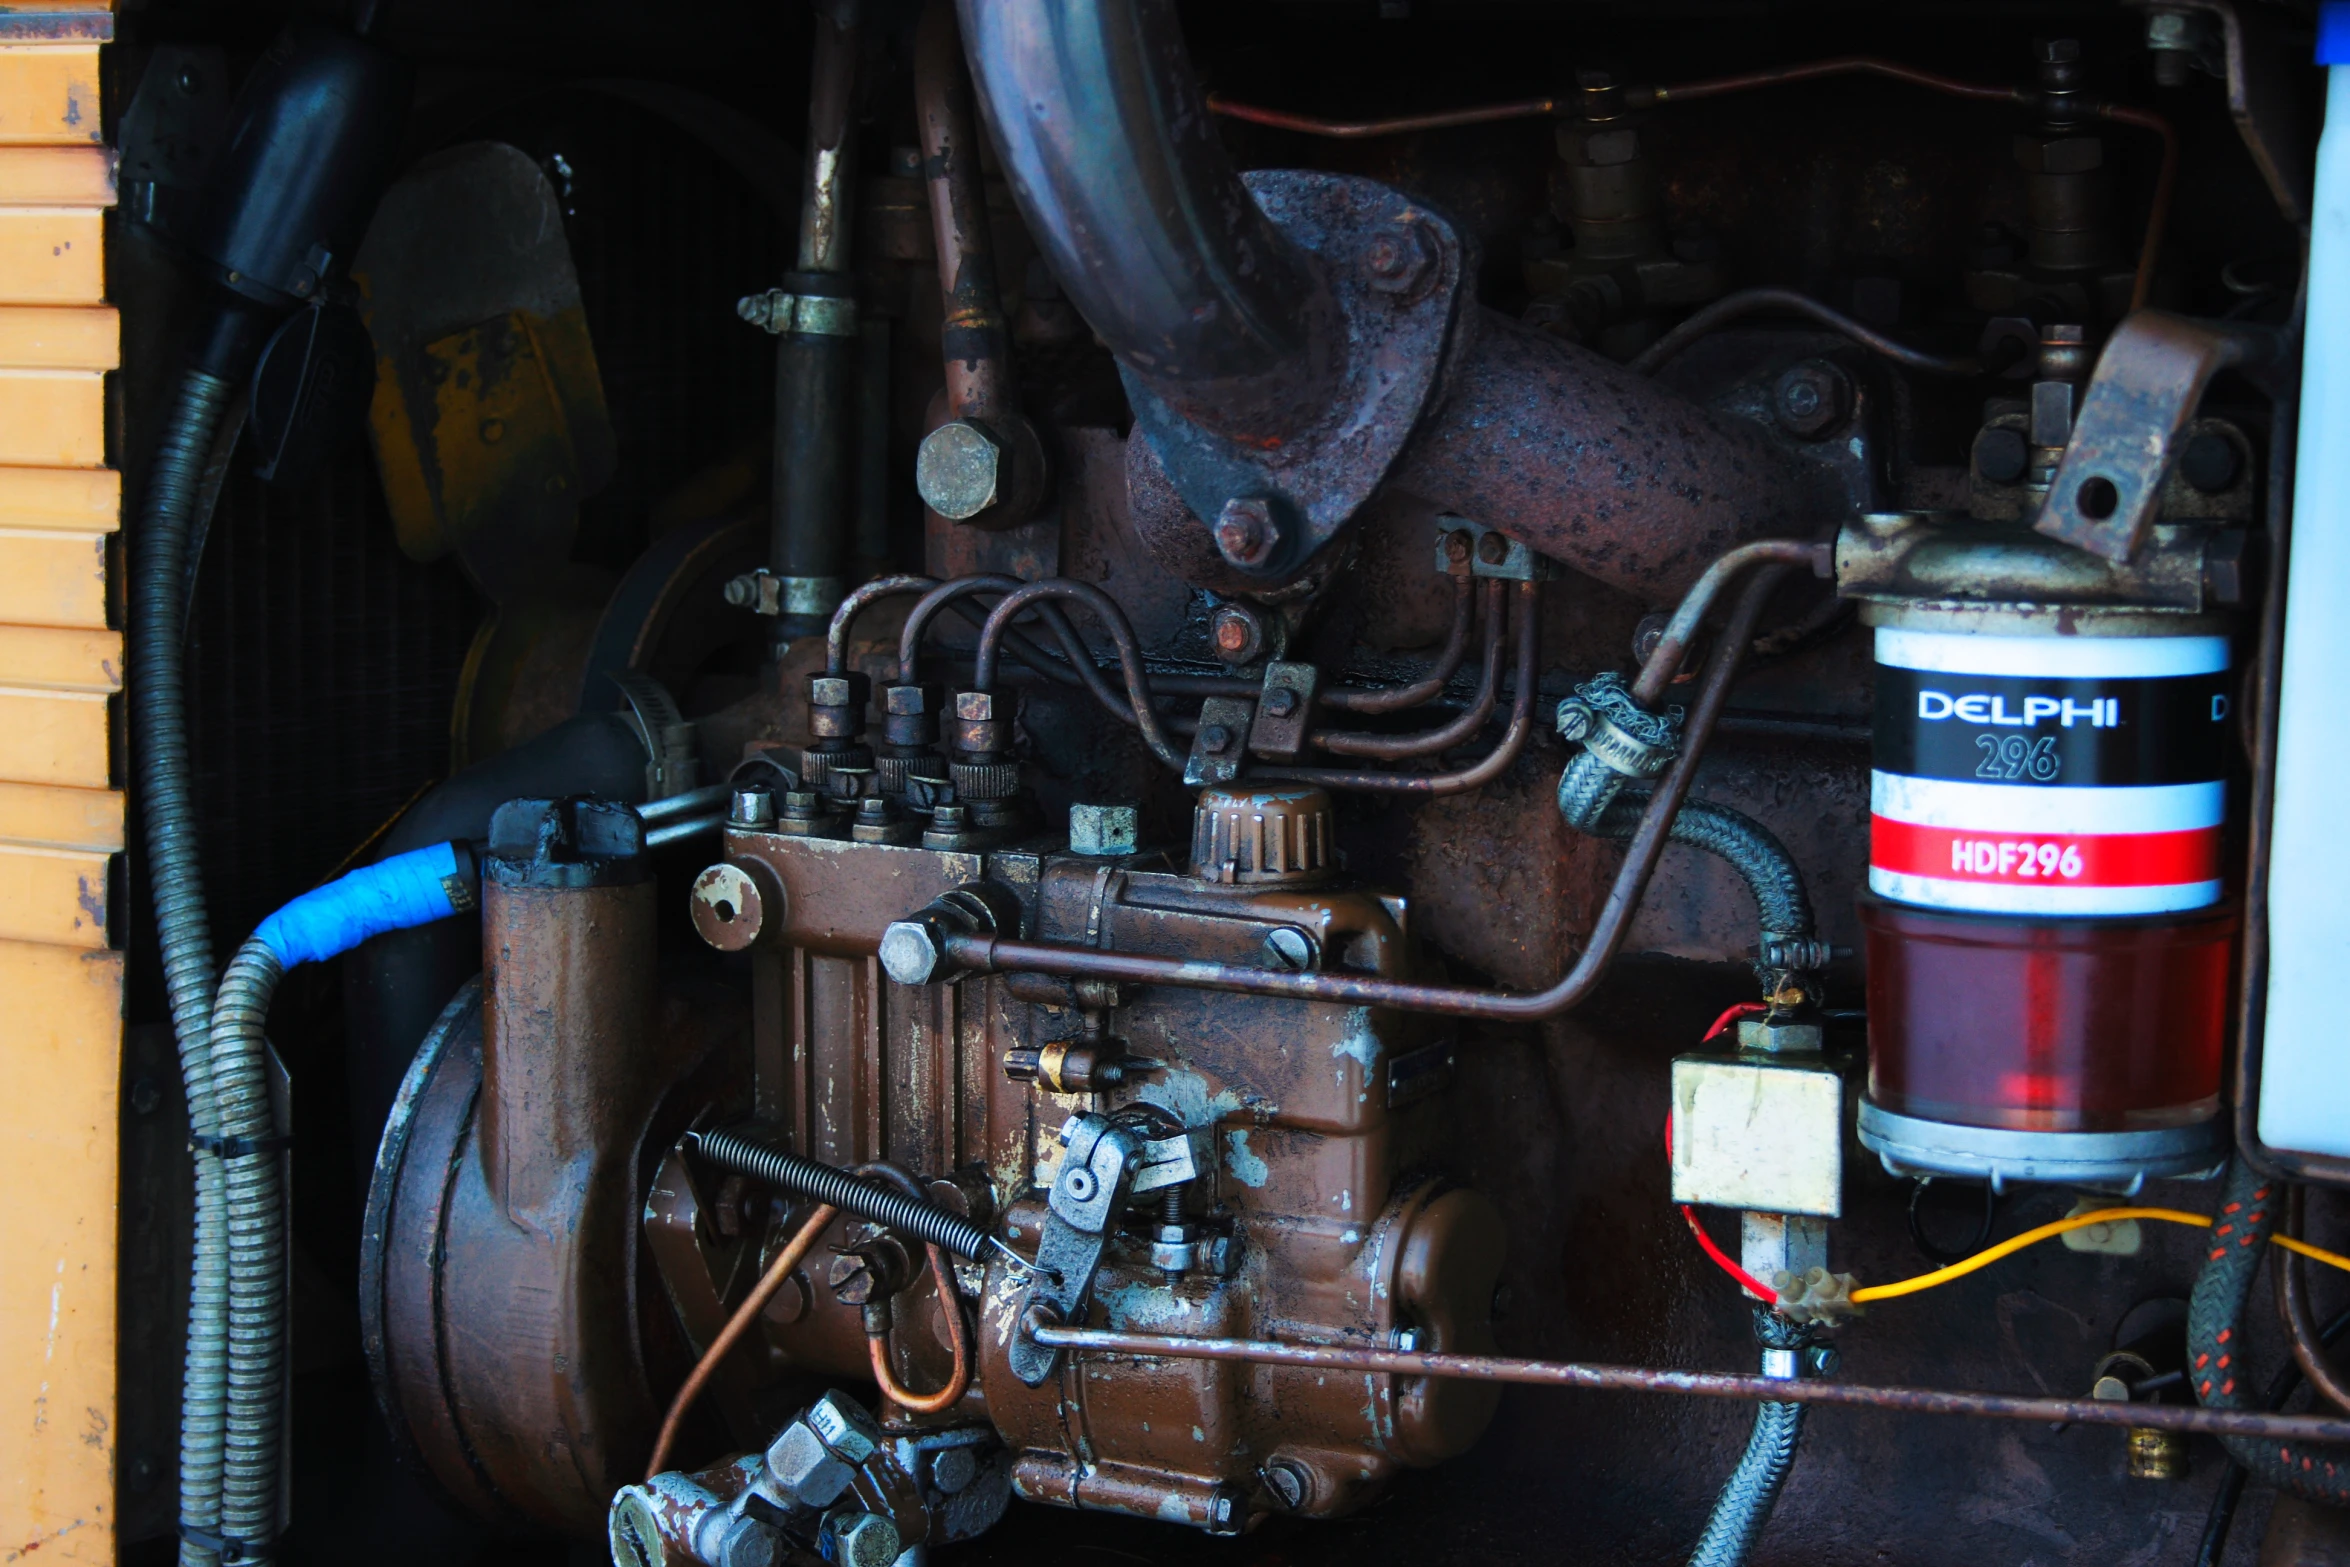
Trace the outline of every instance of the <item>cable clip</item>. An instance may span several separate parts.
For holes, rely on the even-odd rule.
[[[258,1558],[261,1553],[251,1542],[203,1529],[181,1522],[177,1527],[177,1535],[180,1540],[199,1549],[214,1552],[223,1564]]]
[[[271,1135],[254,1138],[208,1134],[191,1134],[189,1140],[190,1151],[209,1153],[223,1159],[230,1159],[284,1151],[292,1146],[293,1140],[291,1134]]]

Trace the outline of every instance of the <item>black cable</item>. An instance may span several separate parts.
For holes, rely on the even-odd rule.
[[[2248,1477],[2246,1469],[2231,1461],[2214,1496],[2194,1567],[2217,1567],[2224,1551]],[[2297,1364],[2289,1363],[2273,1379],[2267,1391],[2267,1407],[2280,1412],[2304,1379]],[[2350,1310],[2343,1311],[2323,1327],[2319,1335],[2320,1343],[2328,1346],[2350,1329]]]

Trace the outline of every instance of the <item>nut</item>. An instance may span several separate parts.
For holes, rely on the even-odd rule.
[[[1270,500],[1262,497],[1242,497],[1227,501],[1219,514],[1213,534],[1220,554],[1227,563],[1246,572],[1259,570],[1272,560],[1280,544],[1282,531]]]
[[[849,705],[854,701],[852,680],[846,676],[812,676],[809,682],[809,700],[812,706],[840,707]]]
[[[958,720],[979,722],[992,721],[996,716],[993,693],[985,691],[963,691],[955,696],[955,714]]]
[[[1098,856],[1128,855],[1135,852],[1138,844],[1138,807],[1132,804],[1080,804],[1070,806],[1070,848],[1073,853]]]
[[[790,1424],[770,1444],[764,1457],[768,1487],[783,1499],[812,1509],[828,1506],[846,1490],[853,1477],[852,1466],[830,1450],[804,1416]]]
[[[917,452],[916,486],[926,506],[952,521],[966,521],[981,514],[998,501],[1004,460],[1002,447],[990,433],[972,421],[958,420],[944,424],[924,438]]]
[[[884,687],[884,709],[888,714],[900,716],[918,716],[935,711],[929,688],[918,684],[898,684]]]
[[[1819,439],[1841,425],[1848,416],[1851,398],[1850,383],[1841,370],[1825,361],[1812,360],[1792,367],[1781,375],[1774,389],[1774,412],[1783,429],[1804,440]]]

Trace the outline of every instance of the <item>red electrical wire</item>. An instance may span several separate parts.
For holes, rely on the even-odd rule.
[[[1691,1204],[1680,1204],[1680,1211],[1705,1255],[1732,1277],[1752,1297],[1766,1304],[1776,1305],[1779,1296],[1750,1274],[1724,1252],[1703,1227]],[[1703,1036],[1703,1042],[1711,1043],[1741,1019],[1766,1012],[1767,1005],[1757,1002],[1744,1002],[1731,1007],[1719,1016]],[[1669,1163],[1672,1155],[1672,1117],[1668,1114],[1665,1130],[1665,1147]]]

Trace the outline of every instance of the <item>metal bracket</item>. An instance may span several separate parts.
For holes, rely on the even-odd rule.
[[[775,335],[793,334],[854,337],[859,335],[858,306],[854,297],[791,293],[780,289],[743,297],[736,305],[739,317]]]
[[[1020,1300],[1007,1359],[1014,1374],[1028,1387],[1040,1386],[1058,1369],[1060,1352],[1037,1344],[1026,1328],[1033,1319],[1060,1324],[1074,1319],[1083,1304],[1118,1216],[1131,1194],[1135,1174],[1143,1162],[1145,1145],[1141,1132],[1099,1115],[1073,1116],[1061,1130],[1066,1151],[1047,1202],[1048,1212],[1032,1279]]]
[[[2270,328],[2186,318],[2148,309],[2124,319],[2109,338],[2084,397],[2068,444],[2035,530],[2110,561],[2128,562],[2138,553],[2155,519],[2162,487],[2182,447],[2182,437],[2212,379],[2223,369],[2236,368],[2273,393],[2276,372],[2291,373],[2281,334]]]
[[[1247,753],[1255,710],[1253,702],[1241,698],[1213,697],[1204,701],[1185,770],[1184,783],[1193,788],[1228,783],[1238,776]]]
[[[1248,736],[1248,750],[1255,755],[1280,763],[1295,763],[1305,751],[1321,677],[1320,668],[1310,663],[1273,661],[1266,666],[1263,685]]]
[[[1510,581],[1547,581],[1558,576],[1558,566],[1523,542],[1474,520],[1449,514],[1436,518],[1435,568],[1441,574]]]

